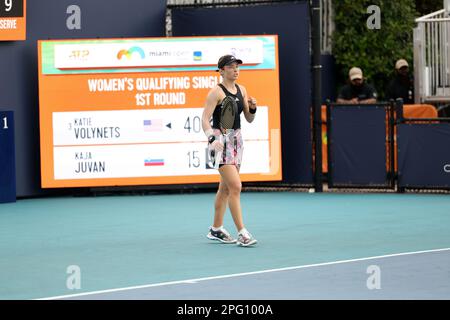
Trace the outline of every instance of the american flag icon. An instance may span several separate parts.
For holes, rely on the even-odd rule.
[[[152,119],[150,120],[143,120],[144,131],[147,132],[163,131],[163,120],[161,119]]]

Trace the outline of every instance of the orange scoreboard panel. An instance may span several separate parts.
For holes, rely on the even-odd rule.
[[[26,0],[0,0],[0,41],[26,40]]]
[[[221,81],[216,65],[219,57],[225,54],[233,54],[243,61],[238,82],[246,87],[248,94],[256,98],[258,102],[258,110],[254,121],[249,124],[241,114],[241,121],[244,144],[243,159],[240,173],[243,181],[273,181],[282,179],[279,86],[277,36],[273,35],[255,36],[198,37],[38,41],[39,75],[39,98],[42,188],[71,187],[210,183],[219,181],[218,171],[213,169],[207,150],[207,140],[201,128],[201,118],[207,93]]]

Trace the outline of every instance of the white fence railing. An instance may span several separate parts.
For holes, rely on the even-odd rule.
[[[322,30],[321,39],[321,50],[322,54],[332,54],[332,35],[335,29],[334,18],[334,13],[332,4],[332,0],[321,0],[321,26]]]
[[[450,19],[449,12],[444,9],[416,19],[417,26],[414,30],[414,65],[415,87],[415,102],[418,103],[446,102],[450,101]]]

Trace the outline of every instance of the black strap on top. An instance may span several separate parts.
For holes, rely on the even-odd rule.
[[[240,94],[242,97],[242,94],[238,85],[236,83],[235,85],[237,90],[236,94],[234,94],[227,90],[225,86],[223,84],[219,84],[219,85],[222,89],[226,95],[238,96]]]

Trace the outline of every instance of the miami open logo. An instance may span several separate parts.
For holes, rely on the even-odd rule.
[[[135,46],[127,50],[123,50],[119,51],[117,55],[117,59],[120,60],[125,56],[128,60],[132,58],[133,54],[138,54],[143,60],[145,57],[145,53],[143,49],[137,46]]]

